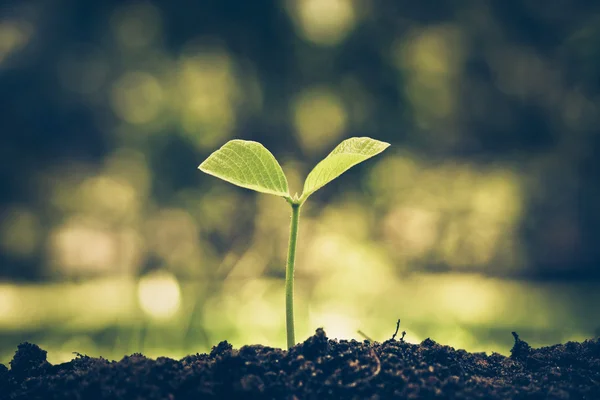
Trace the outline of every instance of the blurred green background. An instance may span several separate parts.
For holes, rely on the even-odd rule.
[[[312,196],[302,211],[296,277],[297,339],[303,340],[322,325],[330,337],[362,339],[357,329],[379,342],[391,337],[398,317],[411,343],[427,338],[473,351],[508,352],[514,329],[534,346],[597,337],[600,327],[600,161],[600,3],[570,0],[553,1],[245,0],[147,2],[52,0],[7,0],[0,7],[0,363],[9,361],[20,341],[33,341],[49,351],[50,362],[70,360],[74,351],[114,359],[131,352],[178,357],[206,350],[225,338],[236,346],[253,343],[285,347],[284,272],[290,209],[284,200],[234,187],[195,169],[211,152],[233,137],[261,141],[281,162],[294,192],[299,190],[308,171],[340,141],[351,136],[369,136],[393,144],[384,154],[356,167]]]

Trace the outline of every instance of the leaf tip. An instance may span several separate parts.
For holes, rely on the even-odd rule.
[[[391,146],[391,144],[387,142],[383,141],[381,141],[377,140],[378,144],[382,147],[382,150],[386,150],[385,149]],[[370,139],[373,140],[375,139]]]

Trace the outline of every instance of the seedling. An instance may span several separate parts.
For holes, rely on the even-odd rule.
[[[286,272],[285,290],[286,304],[286,321],[287,343],[288,349],[295,344],[294,316],[293,309],[294,277],[294,270],[299,223],[300,209],[310,195],[352,167],[384,151],[390,144],[365,137],[354,137],[342,142],[324,159],[315,166],[306,179],[301,196],[296,193],[292,198],[289,192],[287,179],[281,167],[271,152],[258,142],[241,140],[231,140],[209,156],[198,168],[202,171],[241,187],[282,197],[290,204],[292,210]]]

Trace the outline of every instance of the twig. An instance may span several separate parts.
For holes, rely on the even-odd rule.
[[[373,342],[373,341],[370,337],[360,330],[358,330],[357,333],[367,340],[371,342]]]
[[[391,339],[394,340],[398,333],[400,325],[400,319],[398,319],[397,322],[396,329]],[[399,341],[403,342],[404,340],[405,334],[406,336],[406,331],[401,331],[402,335]]]
[[[394,340],[398,332],[400,325],[401,320],[399,319],[397,320],[396,329],[391,339]]]

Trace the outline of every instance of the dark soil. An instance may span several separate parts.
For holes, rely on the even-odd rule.
[[[0,399],[265,399],[500,399],[600,399],[600,339],[590,340],[580,343],[572,342],[534,350],[514,333],[515,343],[509,358],[499,354],[472,353],[440,345],[429,339],[418,345],[392,339],[383,343],[329,340],[322,329],[318,329],[315,335],[288,351],[257,345],[247,346],[235,351],[229,343],[223,342],[213,348],[210,354],[190,355],[178,361],[167,358],[149,359],[139,353],[128,356],[117,362],[80,355],[70,362],[52,366],[46,359],[46,352],[34,344],[24,343],[19,345],[9,369],[0,364]]]

